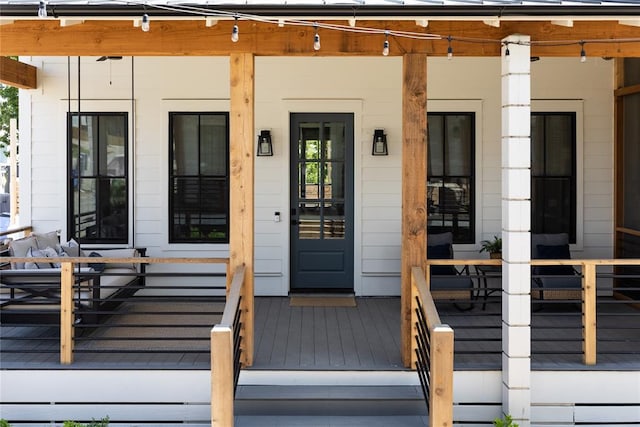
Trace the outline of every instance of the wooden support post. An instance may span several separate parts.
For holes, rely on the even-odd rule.
[[[244,289],[242,293],[243,325],[243,366],[251,366],[253,361],[254,321],[254,214],[254,106],[255,101],[254,76],[254,55],[249,53],[235,53],[230,56],[230,198],[230,271],[235,271],[238,266],[245,265]]]
[[[583,273],[582,300],[583,343],[583,363],[587,365],[596,365],[596,350],[597,346],[596,327],[596,265],[592,263],[583,263],[582,268]]]
[[[211,336],[211,422],[212,427],[232,427],[234,424],[234,373],[233,350],[233,331],[231,327],[227,325],[217,325],[212,329]]]
[[[429,415],[429,427],[451,427],[453,424],[453,368],[454,334],[452,329],[446,325],[437,325],[431,331],[431,348],[430,355],[431,365]]]
[[[427,115],[426,106],[427,70],[426,55],[418,54],[405,54],[403,59],[402,111],[403,115],[402,172],[402,240],[401,263],[401,331],[403,364],[409,368],[411,364],[411,286],[411,267],[416,266],[423,266],[426,258],[426,203]]]
[[[74,322],[74,305],[73,298],[74,292],[73,285],[74,281],[73,270],[73,263],[64,261],[61,265],[61,291],[60,314],[60,363],[65,365],[73,363],[73,338],[74,332],[73,328]]]

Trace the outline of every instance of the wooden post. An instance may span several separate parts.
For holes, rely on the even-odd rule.
[[[253,361],[254,323],[254,218],[254,92],[254,56],[249,53],[235,53],[230,56],[230,172],[230,271],[235,271],[238,266],[245,265],[244,290],[242,294],[242,308],[244,312],[243,331],[243,366],[251,366]]]
[[[60,363],[65,365],[73,363],[73,336],[74,314],[74,304],[73,300],[74,292],[73,285],[74,281],[73,272],[73,263],[69,262],[61,262],[61,291],[60,314]]]
[[[234,424],[234,373],[233,350],[233,331],[231,327],[227,325],[217,325],[212,329],[211,336],[211,422],[212,427],[232,427]]]
[[[596,365],[596,350],[597,346],[596,329],[596,264],[584,262],[582,266],[583,275],[582,298],[583,345],[583,363],[587,365]]]
[[[426,258],[426,205],[427,113],[426,106],[427,71],[426,54],[405,54],[403,58],[402,110],[403,114],[402,177],[402,240],[401,263],[401,331],[403,364],[410,368],[411,358],[411,267],[416,266],[423,266]]]
[[[452,329],[446,325],[436,325],[431,332],[431,348],[430,355],[431,365],[429,415],[429,427],[451,427],[453,424],[453,368],[454,334]]]

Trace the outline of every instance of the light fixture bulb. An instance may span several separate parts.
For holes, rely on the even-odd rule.
[[[389,54],[389,49],[390,45],[388,39],[388,31],[385,31],[385,39],[383,44],[383,48],[382,52],[383,56],[388,56]]]
[[[233,26],[231,37],[231,41],[235,43],[238,42],[239,38],[239,28],[237,24]]]
[[[448,36],[447,38],[448,42],[447,55],[447,59],[450,60],[453,58],[453,50],[451,44],[451,40],[452,40],[451,36]]]
[[[147,32],[150,30],[150,22],[148,14],[145,13],[142,18],[141,25],[141,27],[142,31]]]
[[[582,45],[580,55],[580,62],[585,63],[587,59],[586,54],[584,47],[584,43],[582,43]]]
[[[320,37],[318,33],[318,26],[316,25],[314,25],[315,32],[314,39],[314,45],[313,43],[314,50],[319,51],[321,47],[320,41]]]
[[[239,18],[235,17],[235,23],[232,29],[231,37],[231,41],[234,43],[238,42],[239,38],[239,28],[237,24]]]
[[[356,25],[356,18],[354,17],[350,18],[349,18],[348,22],[350,27],[355,27]]]
[[[42,19],[47,17],[47,12],[46,5],[44,1],[40,1],[39,3],[38,12],[38,17]]]

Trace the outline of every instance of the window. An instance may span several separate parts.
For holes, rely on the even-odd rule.
[[[428,113],[428,178],[427,187],[428,221],[428,233],[438,233],[448,231],[453,232],[454,243],[474,243],[474,179],[475,113],[467,112],[456,112],[454,113]]]
[[[228,152],[229,148],[228,113],[170,112],[169,117],[170,152],[169,201],[169,243],[228,243],[229,229],[229,181]]]
[[[536,233],[559,233],[564,232],[569,234],[571,243],[576,243],[576,112],[537,112],[532,114],[531,121],[531,202],[532,216],[531,232]]]
[[[84,243],[128,243],[128,113],[102,113],[69,113],[67,121],[69,146],[68,165],[69,173],[68,190],[69,210],[72,214],[69,218],[69,235]]]

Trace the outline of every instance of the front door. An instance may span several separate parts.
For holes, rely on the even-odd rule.
[[[353,149],[353,114],[341,113],[292,113],[291,118],[291,234],[291,291],[335,291],[346,292],[353,291]]]

